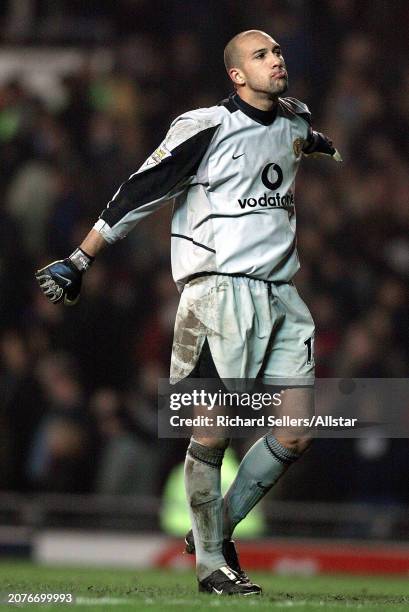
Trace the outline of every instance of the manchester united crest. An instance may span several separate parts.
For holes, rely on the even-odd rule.
[[[297,159],[301,156],[302,150],[304,146],[306,141],[302,138],[300,137],[296,139],[295,139],[293,143],[293,147],[294,153]]]

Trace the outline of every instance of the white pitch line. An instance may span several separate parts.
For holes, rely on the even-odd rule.
[[[132,604],[137,600],[126,598],[102,597],[77,597],[75,601],[76,605],[103,605],[110,606]],[[262,599],[254,598],[245,602],[251,607],[255,605],[261,608],[267,607],[270,608],[301,608],[314,602],[307,600],[292,601],[287,600],[270,602]],[[189,599],[183,600],[155,600],[151,598],[147,598],[138,600],[138,604],[142,603],[148,606],[151,604],[165,604],[169,606],[176,606],[183,607],[189,605],[190,609],[192,605],[202,604],[203,600],[199,599],[193,600]],[[362,604],[353,602],[329,602],[321,601],[314,604],[320,606],[327,608],[339,609],[342,607],[348,607],[358,609],[362,608]],[[226,600],[227,598],[211,599],[208,603],[209,607],[233,607],[237,603],[237,599],[231,600]]]

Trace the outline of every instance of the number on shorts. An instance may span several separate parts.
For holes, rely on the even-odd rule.
[[[312,362],[312,337],[310,337],[303,343],[306,345],[307,349],[307,359],[306,364],[311,364]]]

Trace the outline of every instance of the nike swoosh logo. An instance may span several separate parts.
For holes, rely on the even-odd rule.
[[[232,159],[234,159],[234,160],[239,158],[244,155],[246,154],[244,153],[241,154],[236,156],[234,154],[232,155]]]
[[[213,591],[217,593],[219,595],[221,595],[223,592],[223,590],[219,590],[214,587],[213,586]]]

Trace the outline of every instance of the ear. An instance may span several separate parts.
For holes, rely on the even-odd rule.
[[[235,68],[231,68],[228,73],[230,77],[234,84],[239,86],[245,84],[245,80],[244,76],[240,70],[241,69]]]

